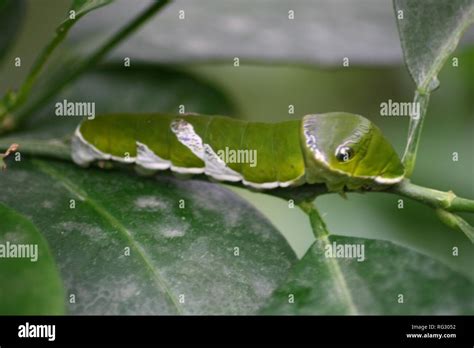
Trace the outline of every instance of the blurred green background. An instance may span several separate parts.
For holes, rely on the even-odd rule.
[[[395,101],[412,101],[414,86],[404,66],[369,68],[320,69],[316,66],[270,65],[248,65],[242,62],[240,68],[234,68],[231,62],[187,65],[180,68],[209,81],[226,92],[236,105],[238,113],[234,116],[256,121],[279,121],[318,112],[343,111],[358,113],[369,118],[380,127],[401,155],[405,145],[408,122],[407,117],[383,117],[379,115],[380,103],[391,99]],[[448,62],[440,75],[441,87],[432,94],[413,181],[418,184],[442,190],[451,190],[464,197],[474,199],[474,48],[454,52],[459,59],[459,67],[454,67]],[[436,217],[433,210],[404,198],[404,209],[398,209],[398,196],[381,193],[366,194],[349,194],[347,201],[336,194],[320,197],[316,203],[329,227],[330,232],[335,234],[391,240],[431,255],[474,279],[474,248],[465,236],[444,226]],[[42,0],[29,2],[25,23],[11,52],[4,58],[0,74],[0,92],[19,85],[36,55],[50,37],[54,29],[64,16],[69,5],[67,1]],[[236,188],[230,188],[251,202],[282,232],[299,256],[303,255],[313,240],[308,220],[297,208],[289,209],[287,202],[262,194]],[[12,64],[14,56],[22,56],[23,69],[13,69]],[[288,115],[288,104],[295,105],[295,115]],[[452,162],[452,152],[459,152],[459,162]],[[459,256],[452,256],[452,247],[459,247]],[[467,220],[474,224],[473,216],[463,215]]]

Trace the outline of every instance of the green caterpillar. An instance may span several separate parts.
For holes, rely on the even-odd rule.
[[[306,115],[302,119],[275,123],[248,122],[220,116],[155,114],[128,115],[124,114],[105,115],[83,121],[76,130],[72,142],[72,158],[78,165],[85,166],[97,160],[109,160],[135,164],[150,170],[170,170],[178,173],[205,174],[217,180],[237,182],[258,189],[268,189],[319,183],[325,183],[330,191],[341,191],[346,187],[351,190],[366,187],[373,189],[382,189],[401,181],[404,176],[404,168],[394,149],[376,126],[364,117],[354,114],[338,112]]]

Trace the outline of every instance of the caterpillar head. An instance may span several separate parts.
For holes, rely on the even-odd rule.
[[[308,172],[308,182],[318,182],[322,176],[331,190],[342,190],[344,186],[354,190],[366,185],[372,188],[378,188],[397,183],[403,179],[404,173],[404,168],[397,154],[390,143],[383,135],[378,127],[364,117],[354,114],[337,112],[324,114],[308,115],[303,118],[302,129],[303,144]]]

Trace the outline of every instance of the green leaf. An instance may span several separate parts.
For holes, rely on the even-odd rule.
[[[56,264],[46,241],[32,223],[24,216],[0,203],[0,310],[0,315],[31,315],[60,314],[64,313],[65,305],[64,290]],[[27,248],[31,252],[23,258],[13,257],[13,252],[18,249],[21,244],[21,249]]]
[[[0,0],[0,59],[8,52],[8,48],[10,47],[14,40],[21,24],[24,16],[24,10],[25,4],[23,0]]]
[[[180,180],[163,174],[153,178],[146,178],[122,171],[86,170],[67,164],[25,159],[20,162],[12,163],[2,175],[2,193],[0,200],[26,214],[46,237],[59,264],[68,295],[74,294],[76,303],[69,303],[69,312],[75,314],[244,314],[255,313],[281,282],[296,259],[294,253],[279,232],[251,206],[236,195],[218,185],[198,180]]]
[[[299,263],[295,265],[285,283],[275,292],[262,313],[267,314],[408,314],[414,315],[433,314],[474,314],[474,282],[433,259],[417,252],[386,241],[336,236],[329,236],[329,239],[318,239]],[[365,260],[360,262],[355,258],[326,258],[327,247],[331,247],[334,243],[339,246],[350,245],[364,245]],[[291,293],[294,297],[294,303],[288,303]]]
[[[395,13],[406,64],[414,81],[421,92],[429,92],[438,86],[437,76],[446,61],[455,49],[463,34],[474,21],[474,2],[470,0],[452,0],[448,1],[428,0],[422,1],[394,0]]]

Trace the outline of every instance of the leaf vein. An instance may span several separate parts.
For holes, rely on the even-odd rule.
[[[42,172],[51,177],[58,180],[62,186],[94,209],[98,215],[99,215],[111,225],[120,233],[125,236],[137,253],[154,279],[157,286],[166,296],[176,310],[178,314],[183,314],[184,312],[176,297],[172,292],[170,287],[157,269],[151,263],[150,257],[147,253],[134,239],[130,231],[116,218],[99,203],[93,199],[83,190],[69,180],[43,161],[33,160],[33,164]]]

